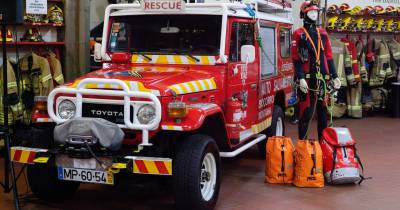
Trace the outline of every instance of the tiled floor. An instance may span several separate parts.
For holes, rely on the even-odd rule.
[[[348,186],[330,186],[320,189],[302,189],[287,185],[272,185],[264,183],[264,161],[260,160],[255,149],[246,152],[236,159],[223,160],[223,181],[217,209],[232,209],[254,210],[258,209],[283,210],[312,210],[316,209],[331,210],[393,210],[400,209],[400,165],[396,165],[400,159],[400,119],[396,119],[381,117],[374,117],[361,120],[335,120],[336,125],[349,127],[358,143],[357,147],[366,169],[366,176],[370,176],[374,179],[365,181],[361,186],[354,185]],[[72,200],[58,204],[50,204],[39,201],[29,194],[22,198],[23,209],[29,210],[50,209],[98,210],[107,209],[174,209],[173,202],[168,185],[163,185],[161,181],[156,180],[152,183],[148,183],[143,185],[133,184],[120,185],[116,187],[112,187],[93,185],[83,185],[80,190]],[[0,210],[7,209],[12,209],[12,196],[0,193]],[[287,134],[293,138],[297,137],[296,126],[287,124]],[[24,194],[27,189],[22,181],[19,185],[20,193]]]

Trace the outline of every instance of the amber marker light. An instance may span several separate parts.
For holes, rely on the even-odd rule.
[[[172,102],[168,104],[168,116],[171,118],[182,118],[186,117],[188,113],[188,109],[185,103],[183,102]]]

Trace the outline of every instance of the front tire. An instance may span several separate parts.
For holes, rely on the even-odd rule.
[[[277,105],[274,105],[274,109],[273,110],[271,126],[262,133],[263,134],[267,136],[266,140],[264,140],[258,143],[258,148],[260,156],[265,159],[266,157],[266,146],[268,137],[277,136],[284,136],[285,134],[284,114],[284,113],[281,107]]]
[[[40,199],[51,202],[59,202],[67,199],[72,197],[78,189],[80,184],[79,182],[74,182],[59,180],[58,175],[57,169],[55,166],[48,164],[42,164],[28,165],[27,170],[27,176],[29,185],[33,193]],[[40,148],[49,149],[53,141],[53,128],[33,128],[33,132],[32,147],[36,148]]]
[[[174,162],[173,167],[174,190],[177,209],[191,209],[193,210],[214,209],[217,201],[220,187],[220,159],[218,147],[214,140],[208,136],[195,134],[184,140],[178,149]]]

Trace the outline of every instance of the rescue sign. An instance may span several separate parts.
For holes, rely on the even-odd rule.
[[[184,10],[185,4],[186,3],[181,0],[145,0],[141,1],[142,10],[149,12],[178,12]]]

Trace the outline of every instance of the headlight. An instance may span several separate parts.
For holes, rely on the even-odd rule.
[[[138,119],[141,124],[149,124],[153,122],[156,116],[155,112],[155,108],[153,106],[149,105],[144,105],[140,107],[137,113],[137,117]]]
[[[68,100],[64,100],[59,104],[58,109],[58,115],[63,119],[70,119],[75,116],[76,108],[75,104],[72,101]]]

